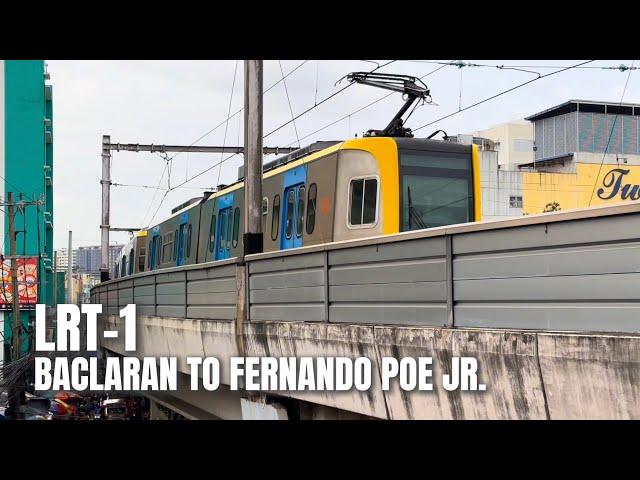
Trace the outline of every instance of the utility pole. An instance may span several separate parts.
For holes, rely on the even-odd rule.
[[[102,209],[101,232],[101,282],[109,281],[109,242],[110,220],[110,188],[111,184],[110,173],[111,153],[110,140],[110,136],[104,134],[102,142],[102,177],[101,181],[102,191]]]
[[[15,365],[20,358],[20,344],[22,327],[21,323],[19,305],[19,297],[17,273],[17,268],[15,218],[15,207],[14,203],[13,192],[8,192],[7,197],[8,202],[9,230],[10,270],[12,281],[12,339],[11,362]],[[22,390],[21,386],[22,376],[19,376],[12,385],[9,393],[10,399],[10,408],[12,417],[17,419],[21,417],[20,407],[21,403]]]
[[[68,246],[68,255],[67,278],[67,286],[66,303],[71,305],[73,298],[73,286],[72,269],[73,265],[72,258],[72,232],[70,229],[69,233]]]
[[[245,88],[244,105],[244,161],[245,183],[244,216],[245,220],[243,241],[245,255],[263,252],[262,215],[261,209],[262,199],[263,122],[263,60],[245,60],[244,67]]]

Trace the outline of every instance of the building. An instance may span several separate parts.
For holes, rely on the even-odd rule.
[[[537,213],[548,208],[571,209],[640,199],[640,104],[605,102],[582,100],[571,100],[527,117],[535,129],[535,151],[534,160],[528,164],[523,164],[518,167],[526,171],[523,176],[524,213]]]
[[[16,201],[40,201],[39,205],[32,205],[18,210],[15,216],[17,231],[17,254],[35,257],[37,267],[37,301],[49,305],[53,304],[53,184],[53,137],[52,86],[46,83],[49,77],[43,60],[0,60],[0,196],[4,202],[11,191]],[[0,316],[1,330],[4,334],[5,347],[0,355],[7,353],[12,337],[11,312],[2,312]],[[4,254],[9,255],[8,215],[6,207],[3,211],[4,220],[0,224],[0,234],[3,238]],[[27,327],[30,316],[34,316],[34,311],[21,311],[21,322]],[[27,347],[26,335],[22,347]]]
[[[522,181],[523,172],[517,169],[509,170],[504,164],[500,164],[500,157],[499,146],[493,140],[476,136],[459,134],[454,136],[447,136],[445,140],[465,145],[475,144],[478,148],[480,156],[480,178],[482,202],[482,220],[490,220],[522,216],[523,212]]]
[[[76,259],[77,270],[79,273],[96,274],[100,274],[101,258],[101,246],[88,246],[86,247],[80,247],[74,251]],[[115,244],[109,246],[109,260],[108,265],[114,265],[119,253],[124,246],[123,244]]]
[[[511,170],[518,167],[518,165],[529,163],[533,161],[534,153],[534,130],[533,126],[530,122],[523,120],[516,120],[475,132],[474,136],[480,138],[491,140],[493,143],[493,149],[498,153],[498,165],[504,166],[506,169]]]
[[[56,271],[66,271],[68,267],[68,263],[69,259],[68,254],[68,249],[65,248],[61,249],[55,250]],[[72,252],[72,269],[75,271],[77,268],[77,251],[75,248]]]
[[[101,261],[101,246],[84,246],[73,249],[72,256],[72,268],[74,272],[90,274],[99,274]],[[56,250],[56,260],[57,270],[66,270],[68,266],[68,252],[66,248]],[[109,265],[114,264],[117,257],[124,244],[115,244],[109,246]]]

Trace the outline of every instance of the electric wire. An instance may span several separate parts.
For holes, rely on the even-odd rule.
[[[591,204],[598,180],[600,176],[606,155],[608,151],[615,127],[619,114],[616,114],[614,118],[607,142],[599,168],[596,176],[594,180],[593,188],[590,195],[588,206],[591,206]],[[619,105],[622,105],[624,99],[632,71],[630,67],[620,100]],[[634,60],[631,67],[635,64],[635,60]]]
[[[284,79],[284,73],[281,61],[279,59],[278,61],[281,72],[283,76],[283,83],[288,104],[290,112],[292,119],[294,130],[298,144],[299,146],[300,144],[298,132],[294,118],[294,115],[291,102],[288,91],[287,85],[285,80]]]
[[[537,81],[575,68],[592,62],[595,60],[588,60],[572,66],[565,67],[559,70],[531,79],[479,101],[475,103],[425,124],[419,127],[412,129],[413,133],[417,131],[463,112],[482,104],[520,88]]]

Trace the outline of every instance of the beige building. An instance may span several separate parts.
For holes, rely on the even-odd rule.
[[[474,132],[473,136],[488,139],[494,142],[494,148],[498,155],[498,163],[501,167],[509,170],[514,169],[519,165],[533,162],[534,156],[534,128],[531,122],[523,120],[517,120],[491,127],[487,129]]]

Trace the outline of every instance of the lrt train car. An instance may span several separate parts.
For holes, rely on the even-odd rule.
[[[366,137],[340,142],[318,142],[264,165],[263,177],[262,224],[264,252],[295,248],[329,242],[368,237],[480,220],[481,212],[479,154],[475,145],[462,145],[440,140],[385,137]],[[239,180],[232,185],[219,187],[218,191],[187,202],[168,219],[135,236],[119,257],[116,269],[119,276],[145,271],[241,256],[244,252],[242,242],[244,203],[244,186],[241,170]]]

